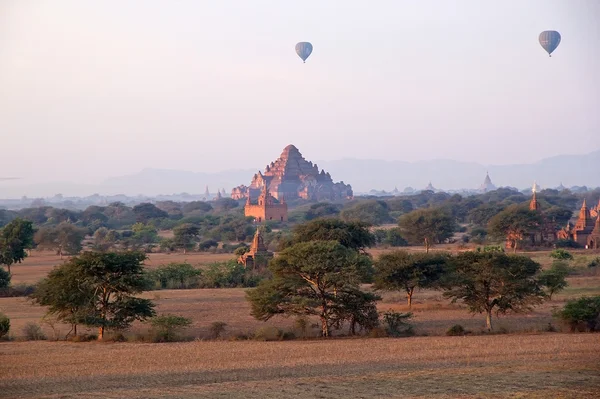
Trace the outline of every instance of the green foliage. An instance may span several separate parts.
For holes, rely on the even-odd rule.
[[[173,230],[174,234],[174,243],[177,248],[181,248],[184,250],[184,254],[188,250],[193,249],[199,236],[200,232],[199,228],[191,224],[186,223],[181,225],[177,227]]]
[[[179,340],[179,333],[184,329],[190,326],[192,323],[191,319],[176,315],[170,314],[164,314],[159,316],[155,316],[149,319],[150,323],[155,330],[155,334],[153,338],[153,342],[173,342]]]
[[[592,268],[600,266],[600,257],[596,257],[588,264],[588,268]]]
[[[36,233],[34,238],[38,248],[56,250],[57,254],[61,256],[64,254],[78,254],[82,249],[82,242],[87,233],[86,229],[74,225],[68,222],[63,222],[56,226],[46,226],[39,229]]]
[[[488,234],[486,230],[485,229],[480,227],[476,227],[471,230],[471,241],[477,244],[482,244],[484,243],[486,239]]]
[[[402,233],[400,228],[396,227],[389,229],[378,229],[373,232],[376,238],[377,243],[380,244],[392,247],[397,247],[408,246],[408,242],[402,237]]]
[[[216,240],[208,239],[210,240],[205,240],[201,242],[200,242],[198,247],[199,251],[206,251],[210,249],[211,248],[216,248],[218,247],[218,243]]]
[[[553,295],[558,292],[564,289],[568,284],[566,281],[566,277],[571,273],[572,269],[566,262],[562,261],[554,261],[550,269],[546,270],[541,273],[539,278],[540,282],[546,289],[549,299],[551,300]]]
[[[511,205],[492,218],[489,223],[489,230],[490,234],[499,239],[506,239],[514,250],[516,252],[519,244],[527,234],[529,234],[540,226],[542,222],[540,214],[521,205]]]
[[[477,248],[477,252],[481,252],[488,253],[492,252],[493,253],[504,253],[505,251],[503,247],[498,245],[487,245],[482,248],[480,247]]]
[[[110,230],[105,227],[100,227],[94,232],[93,239],[93,246],[94,250],[99,251],[107,251],[116,245],[119,238],[119,234],[114,230]]]
[[[556,241],[555,240],[554,246],[557,248],[580,248],[580,246],[576,241],[568,239],[560,239]]]
[[[4,314],[0,312],[0,339],[9,333],[10,327],[10,319]]]
[[[388,206],[386,202],[377,200],[360,201],[350,208],[344,209],[341,211],[340,216],[344,221],[356,221],[368,224],[369,225],[379,225],[391,221]]]
[[[340,207],[339,205],[326,202],[319,202],[311,205],[309,209],[306,213],[304,217],[307,220],[312,220],[325,217],[334,217],[340,214]]]
[[[237,256],[241,256],[248,252],[250,249],[246,244],[235,249],[233,253]]]
[[[26,324],[23,328],[22,332],[25,338],[30,341],[45,340],[47,339],[46,335],[43,332],[41,328],[38,324],[30,322]]]
[[[0,268],[0,289],[5,289],[9,287],[11,279],[11,275],[1,267]]]
[[[489,330],[493,330],[492,321],[492,311],[495,310],[497,314],[503,314],[510,311],[517,312],[524,312],[530,310],[532,306],[541,303],[545,297],[539,277],[541,266],[530,258],[524,256],[508,255],[497,252],[466,252],[456,256],[449,262],[450,272],[444,283],[446,290],[444,296],[451,298],[453,302],[460,300],[468,306],[470,311],[474,313],[486,313],[486,323]]]
[[[150,280],[154,282],[155,288],[166,289],[185,289],[198,288],[200,284],[200,278],[202,274],[201,270],[196,268],[188,263],[171,263],[166,265],[162,265],[157,268],[147,272],[147,275]]]
[[[455,324],[446,331],[446,335],[449,336],[463,336],[467,334],[467,332],[462,325],[458,324]]]
[[[144,320],[154,315],[153,305],[151,301],[134,297],[133,295],[142,292],[147,286],[143,265],[146,256],[139,252],[108,253],[94,252],[86,252],[55,268],[41,284],[33,297],[34,301],[41,305],[50,306],[50,312],[72,324],[78,323],[99,328],[99,339],[103,338],[106,329],[124,330],[135,320]],[[73,312],[69,305],[73,305]]]
[[[6,265],[8,268],[8,272],[10,273],[11,265],[15,263],[20,263],[27,255],[26,250],[33,248],[34,244],[33,240],[34,230],[32,222],[18,218],[13,220],[0,230],[0,265]]]
[[[256,287],[260,281],[264,279],[266,275],[262,273],[255,272],[245,269],[243,265],[239,264],[234,260],[230,261],[224,262],[217,262],[210,264],[204,269],[202,279],[200,283],[200,288],[224,288],[247,287]]]
[[[227,324],[224,322],[217,321],[212,323],[209,330],[213,339],[219,339],[224,332],[226,328]]]
[[[557,249],[553,251],[548,255],[552,258],[559,260],[573,260],[573,255],[567,251],[563,249]]]
[[[555,313],[555,316],[559,318],[563,321],[568,324],[572,332],[579,331],[584,331],[588,330],[593,332],[600,330],[600,296],[596,296],[592,297],[584,297],[568,301],[563,308]]]
[[[381,255],[376,263],[375,284],[376,289],[395,291],[402,291],[406,292],[409,307],[411,307],[413,295],[415,288],[430,288],[435,287],[445,270],[445,266],[448,260],[448,255],[444,254],[410,253],[403,251],[394,251]]]
[[[402,231],[402,235],[412,244],[424,244],[427,253],[432,245],[441,243],[445,240],[452,237],[457,227],[454,218],[439,208],[428,208],[426,209],[419,209],[402,216],[399,221],[399,225]]]
[[[348,309],[342,302],[344,296],[337,293],[351,294],[371,274],[371,265],[370,258],[344,246],[335,241],[310,241],[296,244],[284,250],[268,265],[274,279],[264,281],[255,289],[248,292],[247,296],[252,308],[251,314],[259,320],[265,321],[278,314],[289,316],[316,316],[320,318],[323,336],[329,336],[331,325],[337,321],[348,319]]]
[[[211,211],[213,208],[209,203],[201,201],[193,201],[187,203],[183,205],[182,212],[183,210],[184,215],[187,215],[192,213],[197,214],[203,214]]]
[[[328,218],[324,219],[319,219],[298,225],[294,228],[291,240],[283,245],[285,247],[304,242],[315,241],[337,241],[342,245],[348,248],[358,251],[363,251],[367,248],[375,245],[375,237],[369,230],[367,225],[361,222],[345,222],[339,219]]]
[[[410,336],[415,335],[412,327],[407,321],[412,317],[412,313],[405,313],[390,311],[383,313],[383,321],[386,331],[389,336],[395,337]]]
[[[349,335],[357,335],[357,327],[361,330],[368,332],[379,326],[379,314],[377,310],[376,302],[380,300],[380,296],[371,293],[365,292],[353,287],[347,287],[337,292],[335,316],[333,323],[337,329],[342,327],[343,323],[347,322],[349,326]]]
[[[135,216],[137,222],[140,222],[145,224],[153,219],[168,218],[168,213],[160,209],[154,205],[150,203],[142,203],[133,207],[132,211]]]

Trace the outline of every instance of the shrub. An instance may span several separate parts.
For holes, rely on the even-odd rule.
[[[7,335],[10,329],[10,320],[5,314],[1,313],[0,314],[0,340],[3,336]]]
[[[412,317],[412,313],[405,313],[389,311],[383,314],[383,322],[386,327],[386,331],[389,336],[399,337],[404,336],[409,336],[414,335],[414,332],[412,326],[406,322],[406,321]]]
[[[593,332],[600,329],[600,296],[596,296],[592,297],[584,297],[577,299],[568,301],[565,305],[562,310],[555,312],[555,316],[557,317],[567,324],[570,328],[571,332],[577,331],[582,332],[588,330]]]
[[[380,327],[375,327],[369,331],[368,336],[371,338],[383,338],[388,336],[388,335],[385,328]]]
[[[202,271],[194,267],[188,263],[171,263],[169,264],[160,266],[156,269],[149,272],[148,277],[153,281],[156,288],[163,289],[184,289],[197,288],[199,285],[200,278]]]
[[[27,323],[23,328],[23,334],[27,340],[33,341],[40,340],[46,340],[47,338],[38,324],[34,323]]]
[[[12,286],[0,290],[0,297],[25,297],[30,295],[35,292],[35,285],[23,284],[20,284]]]
[[[467,332],[462,325],[458,324],[455,324],[446,331],[446,335],[449,336],[462,336],[466,334]]]
[[[254,339],[258,341],[279,341],[283,339],[283,331],[275,327],[271,326],[260,327],[254,334]]]
[[[600,266],[600,257],[597,257],[591,261],[588,265],[588,268],[592,268]]]
[[[219,339],[222,333],[224,332],[227,325],[225,322],[224,322],[217,321],[212,323],[210,329],[211,335],[213,339]]]
[[[558,260],[573,260],[573,255],[567,251],[563,249],[557,249],[553,251],[552,251],[550,255],[550,257],[551,257]]]
[[[190,319],[180,316],[169,314],[164,314],[166,315],[157,316],[150,319],[150,323],[155,330],[155,334],[153,338],[153,342],[173,342],[179,340],[178,333],[185,328],[190,326],[192,322]]]
[[[0,289],[4,289],[8,288],[10,284],[11,276],[4,268],[0,267]]]
[[[216,240],[210,239],[208,240],[206,240],[199,243],[198,248],[199,251],[206,251],[210,249],[210,248],[214,248],[218,247],[218,243]]]
[[[75,335],[68,338],[68,341],[75,342],[87,342],[96,341],[98,337],[94,334],[83,334],[81,335]]]
[[[572,240],[570,240],[560,239],[555,242],[554,245],[557,248],[580,248],[580,245],[576,242]]]
[[[539,279],[540,283],[545,287],[549,298],[551,300],[553,295],[558,292],[564,289],[568,285],[565,279],[569,274],[573,270],[566,262],[557,260],[553,262],[551,268],[542,272]]]

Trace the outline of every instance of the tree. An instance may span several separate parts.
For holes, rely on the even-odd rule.
[[[174,229],[174,242],[176,247],[183,249],[184,255],[187,250],[193,248],[197,239],[198,239],[200,232],[198,227],[191,224],[182,224]]]
[[[453,257],[449,263],[450,269],[448,280],[444,282],[446,291],[444,295],[453,301],[462,300],[469,308],[472,313],[486,313],[486,325],[489,330],[493,330],[492,319],[492,313],[495,309],[497,314],[504,314],[510,311],[515,312],[524,312],[530,310],[532,306],[540,303],[546,298],[539,276],[541,266],[530,258],[523,256],[509,255],[499,252],[466,252]]]
[[[571,270],[571,269],[567,263],[562,261],[554,261],[550,269],[543,271],[540,276],[540,283],[547,289],[548,297],[551,301],[553,295],[557,292],[562,290],[569,284],[566,282],[566,278]]]
[[[0,267],[0,289],[4,289],[9,287],[11,279],[11,274]]]
[[[79,253],[82,249],[82,242],[87,233],[86,229],[78,227],[68,222],[64,222],[55,227],[44,227],[37,231],[34,238],[38,248],[55,250],[62,260],[64,254],[68,254],[71,255]]]
[[[168,213],[160,209],[154,205],[150,203],[142,203],[133,207],[133,212],[135,215],[137,223],[138,222],[146,224],[153,219],[168,218]]]
[[[133,297],[147,286],[143,265],[146,256],[140,252],[125,252],[121,253],[111,252],[86,252],[79,256],[74,257],[56,269],[56,276],[49,277],[45,284],[51,287],[47,296],[40,297],[34,296],[39,304],[57,308],[56,315],[60,317],[73,317],[77,321],[88,326],[99,327],[98,339],[102,341],[106,329],[125,329],[135,320],[144,320],[154,315],[153,305],[150,300]],[[68,310],[68,305],[73,305],[76,311],[72,312]],[[61,291],[60,295],[55,295],[54,290]]]
[[[184,214],[188,214],[193,213],[203,214],[207,212],[209,212],[213,209],[211,205],[209,203],[201,201],[193,201],[185,204],[184,204],[182,209]]]
[[[375,284],[376,289],[395,291],[405,291],[409,308],[412,306],[412,300],[415,288],[421,289],[434,287],[443,275],[448,258],[446,254],[412,254],[405,251],[398,251],[382,254],[376,263]]]
[[[379,225],[390,221],[388,205],[386,202],[378,200],[368,200],[359,202],[350,208],[343,210],[340,214],[341,218],[346,221],[359,221],[371,225]]]
[[[32,248],[34,244],[33,242],[34,230],[32,222],[23,219],[17,218],[6,225],[0,232],[0,265],[6,265],[10,274],[11,270],[11,265],[15,263],[20,263],[27,255],[26,250]]]
[[[318,218],[327,217],[332,217],[337,216],[340,212],[340,207],[339,205],[326,202],[321,202],[311,205],[305,216],[304,216],[306,220],[313,220]]]
[[[418,244],[422,243],[425,247],[427,254],[432,245],[438,244],[451,237],[456,229],[456,224],[453,218],[439,208],[427,208],[413,211],[401,217],[399,221],[399,225],[402,230],[402,235],[412,244]]]
[[[334,324],[339,328],[345,322],[349,322],[349,335],[356,335],[357,326],[367,331],[371,330],[379,325],[379,314],[377,310],[376,302],[382,298],[370,292],[364,292],[359,289],[352,287],[346,287],[337,292],[337,296]]]
[[[288,316],[317,315],[321,322],[322,336],[328,337],[333,323],[348,316],[343,309],[342,301],[344,297],[343,293],[357,288],[370,272],[370,258],[346,247],[335,241],[311,241],[296,244],[284,250],[270,263],[269,267],[274,277],[270,280],[263,280],[257,288],[248,292],[247,296],[252,308],[251,314],[259,320],[265,321],[278,314]]]
[[[110,230],[105,227],[99,227],[95,232],[93,236],[93,246],[94,250],[99,251],[107,251],[113,247],[116,243],[118,239],[118,233],[114,230]]]
[[[540,226],[542,221],[539,213],[531,210],[521,205],[514,204],[508,207],[489,220],[489,233],[498,238],[505,238],[515,253],[516,253],[519,242],[521,242],[527,234],[529,234]]]
[[[556,316],[561,319],[569,325],[572,332],[579,330],[582,331],[588,330],[592,332],[597,331],[600,327],[600,296],[596,296],[594,297],[584,297],[577,299],[568,301],[562,310],[556,312]]]
[[[327,241],[332,240],[337,241],[342,245],[356,251],[364,252],[366,248],[373,246],[375,243],[375,237],[369,230],[368,226],[361,222],[345,222],[339,219],[327,218],[325,219],[319,219],[295,226],[290,242],[284,244],[287,246],[303,242],[314,241]]]
[[[35,304],[48,307],[46,314],[48,316],[54,316],[57,320],[71,325],[71,330],[67,333],[67,337],[72,332],[77,336],[77,326],[80,324],[86,324],[86,320],[90,312],[89,306],[93,301],[94,293],[91,288],[80,278],[81,273],[80,266],[73,260],[55,268],[42,280],[37,284],[35,291],[29,296]]]

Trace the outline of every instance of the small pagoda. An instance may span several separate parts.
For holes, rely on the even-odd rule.
[[[273,256],[272,252],[268,251],[267,247],[265,246],[263,238],[259,228],[257,228],[249,251],[242,255],[238,259],[238,263],[243,264],[246,269],[250,269],[255,270],[260,269],[264,269],[267,265],[269,261]]]

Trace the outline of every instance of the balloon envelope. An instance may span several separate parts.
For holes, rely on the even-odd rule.
[[[312,44],[308,42],[300,42],[296,44],[295,48],[296,52],[301,59],[305,62],[312,52],[313,48]]]
[[[539,34],[539,39],[540,45],[547,51],[550,56],[553,51],[557,48],[561,40],[561,36],[559,32],[555,31],[545,31]]]

